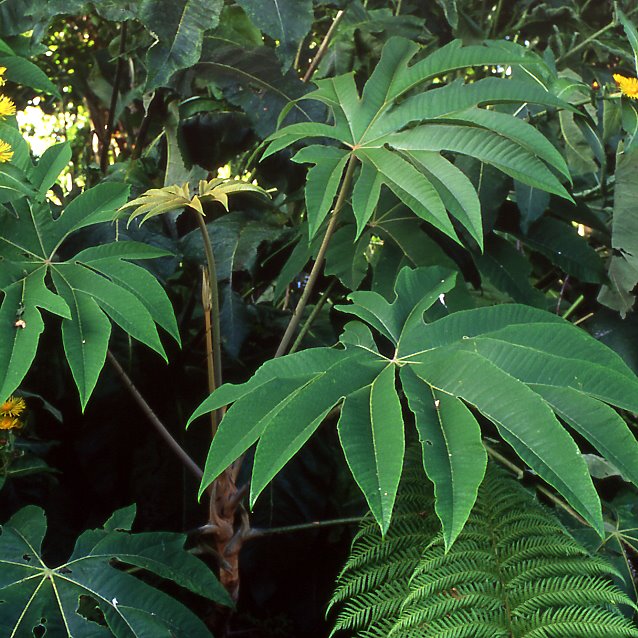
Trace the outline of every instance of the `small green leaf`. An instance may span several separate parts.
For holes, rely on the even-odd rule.
[[[307,146],[297,153],[293,158],[295,162],[311,162],[316,164],[308,173],[305,192],[310,238],[314,237],[320,228],[334,201],[349,154],[346,151],[334,148],[317,146]]]
[[[31,173],[31,180],[33,184],[37,189],[38,194],[41,199],[45,198],[47,192],[56,181],[61,172],[69,163],[71,159],[71,145],[67,142],[63,142],[50,147],[46,150]]]

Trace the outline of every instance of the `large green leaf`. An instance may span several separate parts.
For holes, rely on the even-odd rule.
[[[502,65],[544,66],[544,62],[527,49],[506,41],[463,47],[459,41],[453,42],[409,66],[419,47],[409,40],[393,37],[386,43],[380,60],[360,94],[352,73],[318,81],[316,90],[304,96],[303,100],[316,100],[326,105],[332,113],[332,123],[294,124],[283,128],[268,138],[264,157],[306,138],[330,138],[348,149],[346,155],[337,157],[335,147],[323,146],[323,155],[316,150],[296,157],[314,163],[306,194],[309,216],[322,219],[336,193],[335,185],[345,157],[354,156],[362,165],[354,180],[352,200],[359,235],[373,215],[384,183],[414,212],[459,243],[459,238],[447,213],[459,222],[482,248],[483,239],[478,200],[466,176],[446,161],[439,153],[448,151],[469,155],[490,164],[530,186],[571,199],[552,169],[566,180],[569,175],[564,159],[544,136],[527,123],[508,114],[478,107],[494,104],[532,102],[569,110],[573,108],[536,83],[489,78],[473,83],[454,82],[441,88],[440,83],[424,93],[419,86],[436,77],[444,80],[451,71],[471,66]],[[318,230],[318,224],[312,223],[311,238]]]
[[[638,148],[634,148],[618,155],[615,176],[614,209],[612,225],[612,247],[615,251],[610,260],[608,273],[610,284],[602,288],[598,298],[600,302],[611,308],[620,312],[623,317],[631,310],[635,302],[633,291],[638,281],[638,218],[635,214],[635,206],[638,196],[638,182],[635,178],[638,167]]]
[[[146,61],[147,65],[147,76],[146,89],[151,90],[166,85],[176,71],[192,66],[199,61],[204,33],[217,25],[223,4],[222,0],[142,0],[138,18],[157,40],[149,50]]]
[[[441,521],[446,547],[451,545],[463,528],[473,506],[487,466],[487,454],[482,443],[480,426],[464,403],[452,396],[435,390],[416,375],[410,365],[401,368],[401,380],[410,409],[414,413],[422,449],[423,464],[427,475],[434,484],[436,499],[435,504],[437,515]]]
[[[539,309],[513,304],[444,313],[430,310],[455,287],[455,273],[436,267],[401,270],[397,278],[392,302],[373,291],[356,291],[348,297],[352,303],[337,308],[363,320],[387,341],[377,349],[371,330],[361,323],[348,323],[341,340],[342,347],[311,349],[269,361],[244,385],[222,385],[198,408],[190,420],[231,403],[212,444],[202,484],[202,491],[231,463],[257,441],[251,492],[252,501],[338,404],[343,402],[338,428],[346,459],[382,531],[388,528],[403,456],[404,425],[396,383],[397,370],[422,442],[424,467],[436,488],[436,506],[447,546],[452,544],[466,522],[487,464],[479,429],[472,407],[493,423],[502,438],[533,471],[550,484],[601,534],[601,507],[586,464],[574,440],[556,416],[560,416],[630,478],[637,481],[638,443],[609,404],[638,413],[638,379],[617,354],[562,318]],[[425,323],[428,317],[443,317]]]
[[[198,595],[224,605],[232,605],[228,595],[209,569],[198,559],[183,549],[185,535],[162,532],[131,534],[129,530],[134,516],[134,507],[115,513],[102,529],[86,531],[78,538],[72,555],[64,564],[51,568],[43,560],[41,548],[47,525],[44,513],[39,507],[29,506],[16,513],[2,528],[0,539],[0,632],[7,637],[31,636],[43,631],[52,636],[84,638],[140,638],[148,636],[173,635],[212,636],[203,622],[181,603],[116,566],[114,562],[130,565],[164,578]]]
[[[378,375],[370,385],[362,387],[348,396],[343,405],[338,427],[339,435],[346,459],[356,481],[361,488],[375,517],[380,523],[382,532],[385,533],[390,525],[395,498],[403,467],[404,447],[404,430],[401,404],[395,388],[395,367],[389,363]]]
[[[312,0],[238,0],[238,4],[244,9],[256,26],[278,43],[277,51],[285,71],[290,66],[303,39],[309,31],[313,21],[313,7]]]
[[[32,199],[21,198],[11,203],[11,209],[0,210],[0,223],[3,229],[0,238],[0,287],[3,297],[0,313],[4,318],[0,326],[0,361],[4,361],[0,378],[0,400],[4,400],[20,383],[35,358],[40,337],[45,325],[39,309],[62,316],[62,338],[66,355],[84,407],[89,399],[105,360],[112,320],[131,336],[165,356],[155,325],[161,326],[179,342],[177,326],[170,302],[154,276],[129,260],[156,258],[168,253],[134,242],[116,242],[86,249],[67,261],[60,261],[59,252],[70,235],[87,226],[112,220],[118,208],[126,202],[129,187],[115,183],[103,183],[86,191],[70,202],[56,218],[44,196],[66,161],[69,152],[67,145],[58,145],[46,152],[36,167],[29,168],[34,186],[40,192]]]
[[[18,56],[3,57],[3,55],[0,59],[0,66],[6,67],[5,77],[10,80],[18,84],[24,85],[60,98],[60,93],[55,85],[40,68],[28,60]]]

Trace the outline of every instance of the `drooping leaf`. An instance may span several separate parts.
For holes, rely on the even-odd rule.
[[[189,67],[198,62],[201,53],[204,31],[217,25],[223,4],[222,0],[143,0],[139,9],[138,18],[157,40],[147,53],[147,73],[146,90],[152,90],[166,85],[176,71]]]
[[[370,508],[381,527],[382,533],[386,532],[390,524],[397,490],[403,469],[404,444],[404,429],[400,401],[395,389],[395,377],[396,371],[393,365],[387,365],[369,386],[365,386],[350,394],[344,402],[340,416],[338,430],[341,443],[346,459],[356,481],[365,495]]]
[[[310,29],[313,19],[313,9],[312,0],[238,0],[238,4],[242,7],[253,22],[265,33],[278,42],[277,53],[282,61],[282,65],[285,71],[290,66],[303,39]]]
[[[638,281],[638,219],[634,213],[635,206],[638,196],[638,183],[635,178],[638,167],[638,150],[634,149],[618,155],[615,174],[614,211],[612,225],[612,248],[617,252],[611,256],[608,273],[610,285],[602,288],[598,298],[601,303],[620,312],[623,317],[631,310],[635,302],[635,297],[632,292]]]
[[[212,636],[205,625],[186,606],[111,563],[115,561],[136,567],[170,580],[196,594],[225,605],[232,604],[226,592],[205,564],[183,549],[184,535],[164,532],[132,534],[122,529],[130,526],[135,511],[116,512],[103,529],[86,531],[77,540],[74,551],[67,562],[54,568],[47,566],[42,557],[41,548],[47,525],[43,510],[34,506],[27,506],[12,517],[2,528],[0,539],[0,587],[2,594],[0,605],[0,631],[7,636],[27,636],[46,628],[47,633],[62,637],[78,636],[130,638],[165,634],[201,636]],[[80,603],[83,598],[98,609],[103,620],[91,619],[82,613]]]
[[[422,448],[422,455],[425,472],[434,484],[436,499],[435,504],[437,515],[441,521],[446,547],[450,547],[463,528],[475,502],[478,489],[483,479],[487,463],[487,455],[482,443],[480,426],[463,402],[450,395],[436,391],[421,380],[408,366],[401,369],[401,380],[409,406],[414,414]]]
[[[30,201],[24,198],[14,201],[9,208],[0,212],[0,223],[3,229],[0,239],[0,287],[3,297],[0,313],[4,318],[0,326],[0,359],[5,361],[0,378],[0,393],[2,401],[18,386],[35,358],[40,336],[46,326],[39,309],[62,317],[62,339],[66,356],[79,392],[82,407],[86,406],[105,361],[112,320],[133,337],[165,356],[155,325],[161,325],[179,342],[176,322],[170,302],[157,280],[148,272],[129,260],[155,258],[168,253],[133,242],[118,242],[85,249],[67,261],[60,261],[59,251],[71,234],[87,226],[112,220],[118,208],[127,201],[128,187],[114,182],[105,182],[87,190],[70,202],[56,219],[44,195],[66,161],[68,149],[63,145],[43,155],[36,168],[31,168],[34,182],[41,192]]]

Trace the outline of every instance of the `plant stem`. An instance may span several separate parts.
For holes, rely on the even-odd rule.
[[[207,271],[204,281],[208,280],[208,286],[204,283],[202,287],[203,295],[206,291],[208,299],[204,299],[204,312],[206,316],[206,329],[208,384],[210,394],[222,384],[221,363],[221,341],[219,315],[220,311],[219,298],[217,282],[216,264],[212,245],[203,216],[194,210],[202,237],[207,263]],[[215,411],[212,426],[213,437],[221,419],[221,411]]]
[[[309,67],[303,77],[302,81],[307,82],[310,80],[322,58],[323,58],[327,50],[330,41],[334,33],[344,14],[344,10],[339,10],[336,15],[319,48]]]
[[[576,309],[584,300],[584,297],[581,293],[578,297],[572,304],[565,312],[562,316],[563,319],[567,319]]]
[[[490,37],[493,37],[495,35],[499,20],[503,4],[503,0],[498,0],[492,24],[490,28]]]
[[[153,425],[172,451],[176,454],[183,463],[200,482],[203,472],[199,467],[174,438],[149,405],[139,391],[113,354],[107,350],[107,356],[110,363],[123,382],[126,388],[147,418]]]
[[[335,230],[339,213],[346,200],[356,163],[355,154],[350,157],[333,212],[332,213],[323,239],[307,282],[301,297],[295,309],[277,350],[274,358],[284,355],[301,320],[306,305],[311,295],[322,268],[325,255],[331,238]]]
[[[127,24],[124,20],[121,25],[120,34],[120,45],[114,80],[112,90],[107,122],[102,143],[100,162],[100,168],[102,173],[106,172],[108,165],[108,154],[114,126],[115,120],[115,111],[117,107],[117,103],[120,85],[124,67],[124,54],[126,50],[127,28]]]
[[[543,485],[535,484],[535,489],[551,500],[556,505],[560,507],[585,526],[590,527],[589,523],[565,501],[556,495]],[[514,464],[484,441],[483,443],[488,455],[503,465],[513,473],[519,481],[524,477],[524,470]]]
[[[568,57],[579,51],[601,35],[618,24],[613,19],[610,23],[603,27],[593,34],[588,37],[579,44],[555,60],[557,64],[563,61]],[[629,17],[635,13],[638,9],[636,6],[635,8],[627,12],[626,16]]]
[[[274,528],[252,528],[246,533],[245,540],[251,540],[273,535],[290,533],[332,526],[355,524],[360,523],[363,517],[358,516],[356,517],[351,517],[338,519],[334,519],[322,521],[314,521],[304,524],[292,525]]]
[[[333,279],[327,287],[320,299],[314,307],[303,326],[289,351],[289,354],[295,352],[312,325],[316,318],[328,299],[329,294],[335,286],[337,280]]]

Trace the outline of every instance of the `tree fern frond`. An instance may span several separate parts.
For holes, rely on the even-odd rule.
[[[533,613],[548,607],[589,604],[595,605],[616,604],[623,604],[634,606],[630,598],[609,581],[578,575],[579,576],[555,577],[533,581],[511,591],[507,596],[512,608],[513,615]]]
[[[617,609],[618,604],[636,608],[631,599],[611,581],[618,571],[600,557],[592,556],[570,536],[555,516],[518,483],[495,467],[489,466],[473,509],[463,530],[447,552],[442,532],[433,528],[432,518],[415,509],[423,507],[424,479],[406,472],[397,503],[397,517],[383,541],[379,532],[366,523],[354,541],[352,555],[339,578],[333,602],[342,605],[333,629],[361,638],[605,638],[638,636],[638,628]]]
[[[614,611],[600,607],[584,608],[580,605],[555,609],[551,609],[538,613],[514,624],[515,635],[524,638],[613,638],[617,637],[628,638],[638,636],[638,628],[626,618]]]

